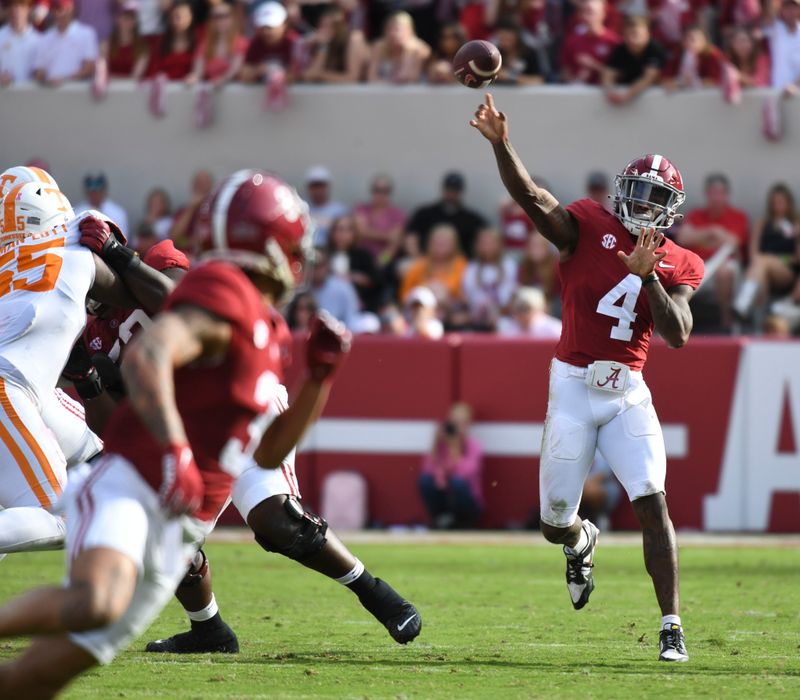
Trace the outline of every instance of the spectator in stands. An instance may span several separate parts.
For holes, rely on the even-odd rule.
[[[311,278],[311,291],[320,308],[327,311],[354,332],[358,330],[359,312],[359,301],[358,296],[352,284],[346,279],[335,274],[331,268],[329,252],[325,249],[317,248]]]
[[[793,194],[785,183],[773,185],[768,194],[765,216],[755,223],[750,240],[750,263],[744,280],[737,295],[734,308],[740,316],[747,317],[754,303],[765,304],[771,296],[789,293],[797,281],[800,264],[800,218],[796,212]]]
[[[142,258],[152,246],[159,242],[159,240],[151,224],[146,221],[142,221],[138,226],[132,241],[129,243]]]
[[[188,238],[189,228],[195,214],[200,205],[213,188],[213,176],[208,170],[199,170],[194,173],[190,185],[190,200],[175,211],[173,226],[169,233],[169,237],[173,240],[178,248],[185,250],[188,246]]]
[[[415,236],[407,235],[402,238],[401,247],[389,263],[383,269],[383,273],[386,296],[390,298],[399,298],[400,289],[404,278],[407,273],[422,257],[422,252],[419,246],[419,239]]]
[[[171,211],[171,204],[169,196],[166,190],[160,187],[153,189],[148,193],[145,204],[145,210],[143,219],[141,223],[148,225],[152,230],[156,242],[163,240],[168,237],[173,224],[173,217]]]
[[[170,0],[136,0],[138,7],[137,11],[139,32],[142,37],[148,38],[155,37],[163,32],[164,28],[163,23],[163,17],[168,12],[170,5]]]
[[[514,200],[508,198],[501,202],[498,213],[503,244],[504,249],[518,260],[527,245],[528,238],[535,229],[534,224],[524,211]]]
[[[28,82],[33,78],[35,58],[38,52],[42,35],[33,28],[30,23],[31,7],[31,0],[11,0],[7,8],[7,23],[0,28],[0,86],[4,87],[14,83],[21,83]]]
[[[87,174],[84,178],[84,187],[85,199],[73,208],[76,214],[92,209],[97,210],[112,220],[126,235],[130,235],[127,212],[123,208],[108,197],[108,179],[103,172]]]
[[[110,0],[75,0],[76,8],[76,19],[83,24],[94,29],[101,48],[101,52],[105,53],[113,27],[114,15],[118,4]]]
[[[613,206],[610,199],[610,187],[608,175],[601,171],[594,171],[588,174],[586,185],[586,197],[596,202],[610,211]]]
[[[426,255],[411,265],[403,278],[400,293],[401,300],[405,301],[413,288],[420,286],[427,286],[434,292],[442,311],[442,315],[446,316],[452,305],[462,297],[462,278],[467,266],[467,261],[459,250],[457,232],[451,224],[441,223],[434,227],[429,238]]]
[[[578,6],[580,21],[566,37],[563,42],[561,56],[562,82],[595,85],[600,84],[610,52],[620,43],[620,37],[613,31],[605,26],[607,0],[582,0]]]
[[[559,255],[557,249],[537,232],[530,234],[523,256],[518,263],[518,282],[521,287],[536,287],[541,288],[545,296],[547,306],[552,307],[558,296],[560,289],[558,270]]]
[[[670,76],[665,82],[665,87],[669,89],[690,89],[720,85],[722,78],[724,59],[722,51],[711,43],[702,27],[695,25],[688,28],[684,36],[682,50],[676,56],[668,70]]]
[[[524,45],[522,38],[522,31],[520,25],[510,17],[499,20],[495,28],[495,42],[500,52],[502,59],[502,66],[495,80],[498,85],[536,85],[544,82],[543,73],[536,53]]]
[[[107,57],[109,76],[116,78],[140,79],[144,73],[148,60],[147,42],[140,36],[137,21],[137,13],[138,3],[134,0],[126,0],[116,15],[113,28],[106,53]]]
[[[432,527],[436,529],[459,529],[475,527],[482,511],[482,487],[483,457],[481,445],[470,433],[472,410],[468,404],[458,403],[451,407],[448,417],[437,429],[432,450],[423,460],[419,484],[420,493],[431,520]]]
[[[465,31],[463,26],[457,22],[448,22],[441,27],[434,53],[429,63],[427,74],[428,82],[434,84],[451,84],[455,82],[452,67],[452,60],[458,50],[467,40]]]
[[[497,230],[492,228],[485,228],[479,234],[476,242],[475,259],[467,266],[462,281],[462,295],[468,307],[471,327],[477,330],[494,330],[498,318],[506,311],[517,288],[517,268],[513,260],[504,253],[501,236]]]
[[[246,51],[244,64],[240,78],[245,82],[268,82],[276,76],[284,75],[291,79],[294,72],[294,58],[299,35],[289,27],[287,11],[280,3],[270,0],[256,7],[253,17],[255,32]]]
[[[197,30],[193,21],[192,6],[188,0],[176,0],[170,9],[167,18],[167,28],[163,35],[153,45],[146,73],[147,77],[154,77],[162,74],[169,80],[177,81],[186,79],[192,70],[198,41]]]
[[[368,68],[367,79],[369,83],[390,83],[403,84],[419,82],[431,53],[430,47],[415,34],[413,20],[407,12],[397,12],[386,20],[383,36],[373,44]]]
[[[331,173],[324,165],[316,165],[309,168],[306,173],[306,190],[310,216],[315,226],[314,237],[314,245],[318,247],[324,247],[328,245],[329,230],[335,220],[344,216],[348,213],[348,208],[342,203],[331,198]]]
[[[372,180],[370,190],[371,197],[369,201],[356,206],[353,213],[359,244],[371,252],[381,268],[389,263],[398,253],[402,245],[403,233],[407,218],[405,211],[392,203],[393,181],[388,175],[377,175]]]
[[[772,86],[782,91],[787,96],[793,96],[800,91],[800,0],[783,0],[776,18],[773,3],[766,2],[766,20],[765,33],[769,40],[770,50],[772,61]]]
[[[192,72],[186,78],[187,84],[202,81],[210,83],[214,88],[219,88],[238,77],[243,65],[248,43],[247,39],[241,35],[235,23],[232,6],[224,2],[219,2],[211,8],[209,25],[205,35],[199,44]]]
[[[449,172],[443,178],[441,199],[434,203],[422,206],[414,212],[407,226],[407,234],[418,236],[420,249],[426,249],[429,235],[433,227],[441,223],[451,224],[456,229],[461,249],[468,255],[472,254],[475,238],[479,230],[486,226],[487,222],[482,215],[465,207],[463,201],[465,182],[463,175],[458,172]]]
[[[40,42],[34,62],[35,79],[44,85],[54,87],[65,81],[84,80],[92,76],[99,53],[97,36],[93,29],[75,20],[73,0],[52,0],[50,5],[54,20],[53,26],[45,32]]]
[[[648,21],[645,17],[633,15],[625,18],[623,33],[623,42],[611,51],[603,78],[603,83],[608,101],[615,105],[627,104],[648,88],[658,83],[667,59],[663,48],[651,38]]]
[[[786,340],[791,338],[791,329],[788,321],[782,316],[771,314],[764,319],[761,330],[763,337],[773,339]]]
[[[311,322],[317,313],[319,308],[313,294],[307,291],[299,291],[293,298],[287,310],[286,316],[288,326],[292,331],[307,332],[311,330]]]
[[[444,334],[444,327],[438,317],[438,304],[436,296],[428,287],[420,286],[412,289],[406,298],[405,305],[406,315],[403,334],[410,337],[419,337],[434,340],[440,340]],[[386,310],[384,310],[383,317],[386,323]]]
[[[749,30],[742,28],[736,28],[732,33],[729,39],[726,55],[729,62],[736,70],[740,86],[744,88],[765,87],[770,84],[770,62],[768,54],[764,50],[760,43],[756,41]]]
[[[547,314],[545,296],[541,289],[534,287],[520,287],[517,291],[511,304],[511,312],[509,317],[500,318],[497,327],[498,334],[505,337],[524,337],[540,339],[560,339],[562,324],[560,320]]]
[[[329,238],[329,258],[333,273],[350,282],[358,294],[362,308],[373,312],[377,311],[382,300],[381,275],[372,253],[357,244],[355,227],[352,216],[343,216],[332,223]]]
[[[370,50],[362,31],[350,27],[345,11],[341,7],[333,6],[325,10],[321,15],[317,29],[304,42],[304,46],[310,54],[309,63],[302,75],[303,81],[319,83],[358,83],[364,78]]]
[[[705,261],[710,261],[715,254],[721,257],[719,264],[715,263],[707,276],[713,278],[715,298],[720,310],[720,324],[723,331],[730,332],[733,323],[732,308],[734,286],[742,262],[746,260],[749,231],[748,217],[744,212],[730,205],[730,184],[728,178],[720,173],[713,173],[706,178],[705,188],[706,206],[689,212],[678,232],[678,243],[699,255]]]

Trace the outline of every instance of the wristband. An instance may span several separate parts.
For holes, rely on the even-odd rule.
[[[659,281],[658,275],[653,270],[648,276],[643,279],[642,284],[643,287],[652,283]]]
[[[103,259],[110,267],[121,275],[141,264],[141,260],[136,252],[120,244],[116,244],[104,253]]]
[[[85,378],[78,381],[73,382],[76,391],[82,400],[91,400],[101,395],[104,390],[103,384],[100,376],[96,368],[92,367],[87,374]]]

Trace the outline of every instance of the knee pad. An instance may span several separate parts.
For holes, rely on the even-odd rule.
[[[207,558],[203,550],[200,548],[192,561],[188,570],[184,577],[179,584],[179,587],[195,587],[199,585],[208,572],[209,566]]]
[[[308,557],[320,551],[326,543],[327,522],[322,518],[304,507],[297,498],[290,496],[283,502],[283,510],[278,517],[282,518],[281,522],[276,522],[273,531],[266,534],[255,532],[255,539],[258,544],[267,551],[281,554],[296,561],[302,561]]]

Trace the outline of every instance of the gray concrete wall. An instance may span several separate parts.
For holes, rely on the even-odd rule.
[[[134,222],[138,220],[146,192],[155,185],[164,185],[179,202],[186,196],[191,172],[205,166],[220,176],[242,166],[270,167],[299,186],[307,165],[326,163],[334,172],[336,197],[352,204],[365,196],[369,176],[383,170],[396,176],[398,201],[408,207],[435,197],[442,172],[453,167],[466,173],[471,204],[492,214],[503,192],[488,145],[467,124],[482,94],[460,87],[295,87],[291,107],[281,115],[262,111],[263,90],[232,85],[217,97],[217,123],[205,130],[195,129],[192,120],[193,92],[179,85],[169,87],[167,98],[168,116],[154,119],[146,109],[146,92],[130,84],[118,83],[101,104],[92,102],[87,86],[72,85],[54,91],[23,87],[0,91],[0,162],[4,167],[37,156],[46,158],[65,192],[75,201],[81,197],[81,176],[88,170],[104,169],[111,177],[112,197],[128,208]],[[558,197],[568,201],[581,195],[585,173],[598,168],[613,174],[633,157],[646,152],[661,152],[674,160],[684,174],[690,207],[701,199],[702,178],[711,170],[723,170],[733,179],[736,203],[754,215],[760,212],[767,186],[782,178],[800,192],[800,99],[783,102],[787,136],[778,145],[765,140],[761,131],[761,109],[766,92],[748,93],[740,106],[726,105],[716,90],[670,96],[654,89],[629,108],[614,108],[591,88],[544,87],[540,88],[499,88],[494,91],[497,104],[509,114],[512,139],[531,172],[545,177]]]

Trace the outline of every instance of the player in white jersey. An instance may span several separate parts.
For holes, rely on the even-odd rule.
[[[58,378],[74,343],[86,323],[85,305],[88,297],[115,306],[155,311],[173,286],[167,278],[140,262],[137,256],[114,240],[99,257],[80,244],[81,237],[90,235],[104,217],[95,211],[70,219],[63,209],[65,198],[40,181],[14,185],[3,199],[0,241],[0,507],[0,552],[59,547],[63,544],[63,521],[48,511],[60,494],[66,480],[66,458],[44,416],[51,414]]]
[[[58,387],[51,397],[42,399],[41,411],[44,422],[53,433],[66,458],[67,466],[70,467],[87,461],[102,450],[102,440],[87,426],[83,406],[78,402],[73,400]],[[61,192],[57,182],[48,172],[38,167],[15,166],[5,170],[0,176],[0,201],[13,187],[29,182],[41,183],[46,192],[54,197],[54,203],[60,213],[72,218],[74,213],[69,201]],[[3,220],[0,216],[0,233],[3,227]],[[0,544],[0,552],[4,551]]]

